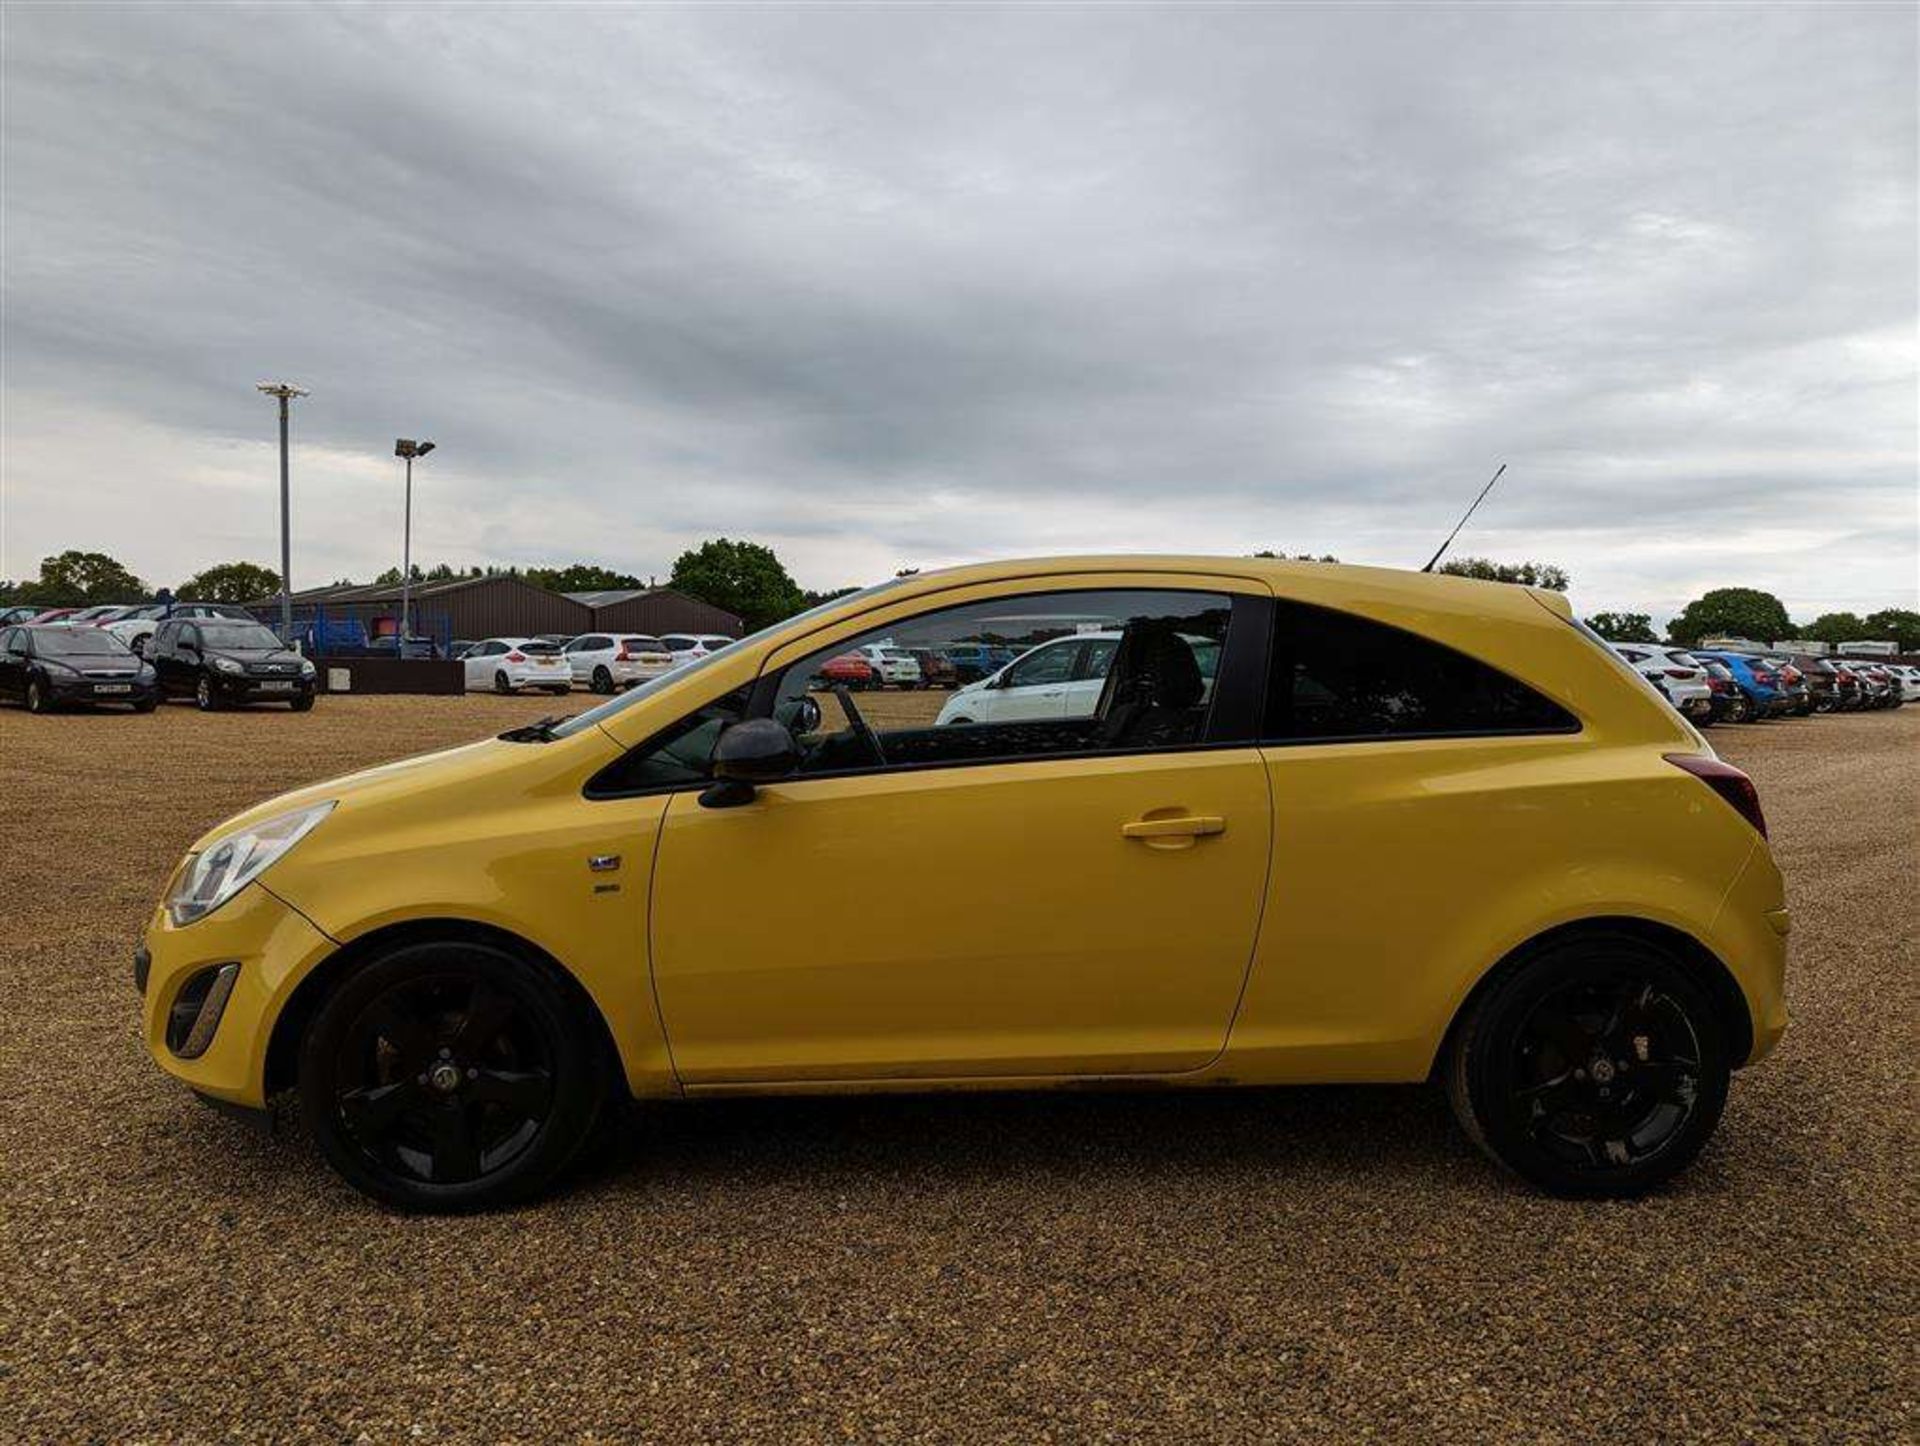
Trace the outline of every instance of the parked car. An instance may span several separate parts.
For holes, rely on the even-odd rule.
[[[0,627],[4,627],[27,623],[43,610],[36,604],[30,605],[13,605],[0,610]]]
[[[998,670],[1008,660],[998,657],[996,650],[984,644],[965,643],[946,646],[942,651],[955,669],[957,683],[963,685],[980,681]]]
[[[29,625],[40,626],[62,621],[80,609],[72,607],[57,607],[40,610],[27,619]]]
[[[735,639],[720,635],[672,633],[661,635],[660,640],[674,657],[676,666],[683,666],[697,661],[733,643]]]
[[[835,656],[822,661],[814,676],[814,686],[823,688],[844,687],[854,690],[876,689],[883,686],[878,673],[871,661],[862,654],[855,652]]]
[[[569,639],[560,650],[569,663],[572,681],[597,693],[608,694],[663,675],[675,667],[673,655],[661,640],[647,635],[629,634],[591,633]]]
[[[1884,669],[1893,675],[1899,686],[1899,693],[1902,703],[1920,701],[1920,667],[1907,664],[1886,664]]]
[[[153,670],[112,637],[94,630],[48,625],[14,625],[0,630],[0,697],[22,703],[30,712],[45,713],[65,705],[126,704],[138,712],[152,712],[157,700]]]
[[[1007,722],[1028,719],[1064,719],[1092,716],[1097,709],[1122,633],[1102,631],[1070,633],[1032,648],[983,681],[958,690],[945,703],[936,718],[936,726]],[[1203,697],[1209,697],[1219,661],[1219,649],[1211,639],[1183,635],[1180,640],[1192,653]]]
[[[131,606],[123,604],[105,604],[83,607],[72,611],[58,621],[64,626],[98,626],[115,619],[131,610]]]
[[[1811,706],[1809,711],[1821,713],[1834,712],[1839,706],[1841,697],[1838,671],[1830,661],[1823,657],[1809,654],[1789,654],[1785,660],[1798,670],[1808,691]]]
[[[1776,674],[1780,688],[1788,695],[1788,704],[1784,712],[1793,716],[1810,716],[1815,710],[1815,701],[1804,671],[1784,657],[1768,656],[1761,661]]]
[[[1723,664],[1711,658],[1702,657],[1698,659],[1707,677],[1706,681],[1711,691],[1711,722],[1731,721],[1737,723],[1751,721],[1753,715],[1751,706],[1732,674]]]
[[[888,580],[566,720],[301,789],[211,828],[175,870],[134,962],[151,1056],[181,1082],[245,1111],[290,1086],[317,1149],[355,1187],[403,1209],[463,1209],[529,1198],[565,1170],[612,1103],[752,1091],[1066,1086],[1131,1079],[1153,1087],[1441,1081],[1469,1139],[1536,1187],[1571,1196],[1638,1195],[1685,1168],[1717,1128],[1734,1070],[1769,1054],[1784,1033],[1788,909],[1754,786],[1581,632],[1560,594],[1448,576],[1253,561],[1158,557],[998,563]],[[935,728],[870,721],[806,691],[821,662],[885,636],[907,646],[1048,612],[1103,619],[1120,637],[1097,711],[1065,722]],[[1210,698],[1192,636],[1219,654]],[[945,907],[986,888],[992,907]]]
[[[917,648],[908,650],[919,667],[923,685],[927,687],[950,690],[958,685],[957,669],[942,650],[931,648]]]
[[[258,702],[285,702],[296,712],[313,708],[316,690],[316,671],[312,662],[284,645],[272,631],[256,621],[219,617],[169,618],[163,621],[147,645],[147,658],[156,671],[161,698],[191,698],[202,711],[217,711]]]
[[[493,638],[476,643],[462,655],[466,689],[509,694],[532,688],[558,694],[570,693],[574,677],[567,660],[555,644],[522,638]]]
[[[1658,644],[1607,643],[1608,647],[1644,677],[1679,711],[1697,723],[1712,721],[1712,692],[1699,661],[1683,651],[1666,648]]]
[[[105,624],[106,630],[111,632],[138,655],[144,655],[151,639],[162,621],[169,619],[190,620],[195,619],[222,618],[245,622],[255,621],[253,614],[241,605],[186,601],[169,604],[149,604],[138,607],[122,618]]]
[[[1747,703],[1746,717],[1730,721],[1758,721],[1779,716],[1792,706],[1792,699],[1781,686],[1778,675],[1760,659],[1750,655],[1726,651],[1702,651],[1695,648],[1692,652],[1696,658],[1716,660],[1727,669]]]
[[[1853,658],[1838,660],[1853,674],[1859,685],[1861,693],[1861,708],[1868,710],[1877,710],[1895,706],[1899,698],[1899,692],[1893,679],[1877,661]]]
[[[895,686],[905,690],[922,688],[924,684],[919,665],[913,654],[906,649],[888,644],[871,644],[857,650],[868,662],[876,677],[878,687]]]

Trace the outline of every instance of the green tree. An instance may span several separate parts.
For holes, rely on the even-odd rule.
[[[1871,639],[1892,638],[1903,652],[1920,651],[1920,613],[1910,609],[1886,608],[1867,615],[1864,621],[1866,631],[1858,636]]]
[[[1627,643],[1653,643],[1659,641],[1648,614],[1603,612],[1586,619],[1587,626],[1607,641]]]
[[[1785,606],[1771,593],[1749,588],[1722,588],[1711,590],[1691,602],[1672,620],[1668,630],[1671,641],[1682,646],[1691,646],[1710,636],[1734,636],[1770,643],[1795,636]]]
[[[1270,549],[1264,549],[1256,552],[1251,556],[1261,559],[1312,561],[1331,563],[1338,563],[1338,558],[1330,554],[1317,556],[1309,553],[1288,554]]]
[[[558,568],[528,568],[524,574],[527,581],[555,592],[580,592],[642,587],[643,583],[637,576],[618,572],[597,565],[581,562]]]
[[[1866,622],[1856,614],[1848,612],[1834,612],[1821,615],[1798,631],[1801,637],[1833,644],[1864,639],[1871,636]]]
[[[70,550],[42,560],[39,578],[14,589],[20,601],[49,607],[136,601],[151,595],[145,584],[115,559],[103,553]]]
[[[806,590],[801,595],[801,610],[810,609],[861,590],[858,586],[848,586],[824,591]]]
[[[749,632],[800,612],[804,594],[769,547],[751,542],[718,538],[681,554],[674,563],[670,583],[676,589],[740,616]]]
[[[1436,571],[1444,574],[1539,587],[1562,592],[1568,589],[1570,581],[1567,572],[1555,565],[1530,561],[1516,564],[1502,563],[1479,557],[1462,557],[1441,564]]]
[[[181,583],[174,592],[179,599],[240,604],[257,601],[278,594],[281,580],[276,569],[242,561],[217,565],[206,569]]]

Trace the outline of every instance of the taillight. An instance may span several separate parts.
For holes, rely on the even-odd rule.
[[[623,644],[616,653],[614,660],[624,662],[631,661],[630,655]]]
[[[1753,674],[1755,681],[1763,685],[1772,685],[1776,676],[1771,672],[1766,670],[1754,669]]]
[[[508,652],[505,658],[506,661],[511,662],[518,663],[527,661],[526,656],[518,651]]]
[[[1750,777],[1740,770],[1716,758],[1694,754],[1673,753],[1664,755],[1666,761],[1703,782],[1732,807],[1765,838],[1767,827],[1757,790]]]
[[[1683,680],[1692,678],[1694,674],[1693,670],[1681,668],[1669,668],[1664,670],[1666,677]]]

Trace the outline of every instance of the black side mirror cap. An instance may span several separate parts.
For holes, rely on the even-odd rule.
[[[712,772],[716,782],[700,795],[700,803],[707,807],[736,807],[753,799],[755,785],[777,781],[794,773],[800,764],[800,749],[790,729],[771,718],[744,720],[729,727],[719,738],[712,760]]]

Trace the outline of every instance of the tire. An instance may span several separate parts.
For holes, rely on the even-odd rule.
[[[25,707],[28,712],[43,715],[53,712],[55,705],[51,695],[45,684],[39,678],[30,678],[25,693]]]
[[[493,946],[461,941],[407,945],[355,970],[323,1001],[302,1042],[298,1072],[302,1116],[330,1164],[357,1190],[401,1210],[451,1212],[508,1206],[539,1194],[574,1157],[592,1130],[608,1088],[592,1023],[545,967]]]
[[[1664,1183],[1694,1159],[1714,1131],[1724,1107],[1731,1068],[1725,1031],[1709,997],[1684,966],[1659,947],[1628,934],[1594,934],[1549,945],[1489,987],[1456,1029],[1444,1072],[1449,1100],[1464,1131],[1487,1155],[1542,1190],[1560,1196],[1625,1198],[1642,1194]]]
[[[590,682],[591,691],[597,694],[610,695],[615,691],[612,676],[609,670],[603,666],[596,666],[593,671]]]
[[[151,714],[157,709],[157,698],[147,698],[135,702],[132,706],[135,713],[142,714]]]
[[[555,687],[548,690],[553,696],[566,696],[572,691],[570,687]]]
[[[1746,723],[1752,721],[1753,712],[1751,702],[1742,694],[1736,694],[1729,702],[1726,714],[1727,721],[1731,723]]]
[[[312,710],[315,705],[315,696],[311,693],[297,695],[290,700],[290,709],[294,712],[307,712]]]
[[[198,679],[195,690],[195,704],[203,712],[219,711],[225,706],[224,701],[212,687],[209,679],[204,674]]]
[[[493,687],[496,694],[507,695],[513,694],[515,690],[504,670],[497,670],[494,676]]]
[[[144,660],[146,647],[152,634],[142,634],[136,636],[129,645],[135,656]]]

